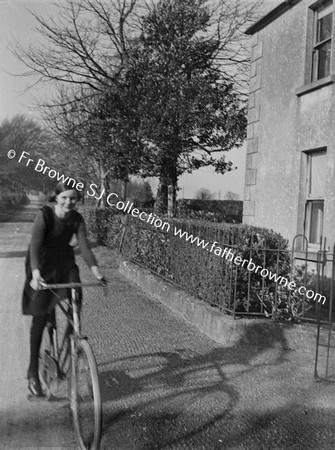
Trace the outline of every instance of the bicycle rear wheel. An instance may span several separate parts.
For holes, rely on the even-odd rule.
[[[102,406],[97,366],[92,349],[86,339],[73,340],[72,343],[72,359],[70,386],[70,403],[75,432],[79,445],[82,450],[97,450],[100,444],[102,429]]]

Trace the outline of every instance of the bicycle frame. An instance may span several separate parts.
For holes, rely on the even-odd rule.
[[[83,287],[89,287],[102,286],[101,282],[88,282],[84,283],[78,282],[72,282],[70,283],[42,284],[40,289],[44,290],[48,289],[52,291],[56,289],[71,289],[71,293],[70,298],[61,298],[56,302],[55,308],[59,308],[66,318],[68,324],[64,334],[61,346],[58,345],[58,333],[56,319],[52,329],[53,357],[55,362],[56,362],[59,374],[64,374],[64,366],[69,353],[68,348],[61,361],[61,356],[66,342],[71,332],[77,338],[84,338],[81,335],[81,329],[79,304],[76,298],[76,288]],[[69,309],[67,310],[63,303],[68,300]],[[72,331],[68,330],[71,325]]]

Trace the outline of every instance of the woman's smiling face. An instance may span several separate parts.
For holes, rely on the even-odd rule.
[[[62,215],[64,215],[68,213],[72,210],[74,209],[78,200],[78,194],[76,190],[71,189],[60,193],[61,194],[58,194],[56,198],[57,202],[56,207],[58,212]]]

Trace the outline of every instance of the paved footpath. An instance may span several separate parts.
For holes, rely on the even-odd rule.
[[[116,259],[110,250],[96,247],[95,251],[110,282],[109,295],[105,298],[95,289],[86,290],[82,330],[88,335],[96,354],[100,370],[104,413],[104,434],[101,448],[126,450],[179,449],[335,449],[335,385],[322,382],[316,383],[313,378],[313,355],[287,350],[284,338],[270,340],[261,347],[251,347],[240,345],[229,347],[220,346],[149,297],[118,273]],[[21,315],[20,302],[23,279],[24,257],[29,239],[31,223],[22,221],[34,216],[36,209],[26,209],[23,215],[16,216],[16,222],[0,223],[0,366],[1,370],[0,393],[0,449],[76,449],[67,402],[32,402],[27,399],[26,380],[30,318]],[[83,279],[89,279],[89,273],[79,259]]]

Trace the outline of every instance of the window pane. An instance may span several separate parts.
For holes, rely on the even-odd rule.
[[[330,74],[330,70],[331,48],[331,41],[329,41],[319,46],[317,50],[318,54],[318,77],[316,78],[320,79]]]
[[[322,151],[308,155],[310,167],[309,178],[309,191],[308,196],[314,198],[324,198],[325,192],[325,188],[327,169],[327,163],[326,152]]]
[[[309,203],[309,207],[311,208],[310,213],[310,229],[309,242],[313,244],[320,244],[320,237],[322,236],[323,228],[323,210],[324,208],[323,201],[314,201]]]
[[[327,39],[331,38],[332,24],[332,15],[331,13],[317,20],[317,42],[320,42],[326,39]]]

